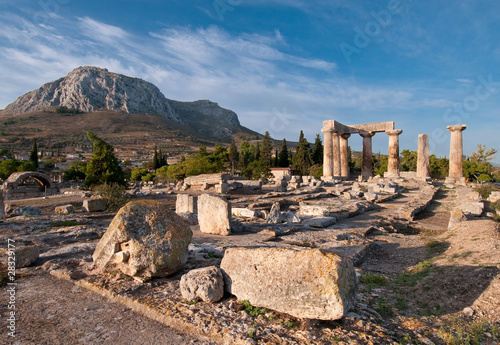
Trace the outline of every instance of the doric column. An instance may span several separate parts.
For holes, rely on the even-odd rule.
[[[418,137],[418,145],[417,168],[417,177],[419,178],[426,179],[430,177],[430,173],[429,150],[429,143],[427,134],[420,134]]]
[[[332,137],[333,129],[329,128],[324,128],[321,130],[324,135],[324,148],[323,171],[323,176],[330,179],[333,175],[333,149],[332,145],[333,145]]]
[[[338,132],[334,132],[332,133],[332,137],[333,145],[332,143],[333,153],[333,176],[337,178],[341,177],[341,168],[340,163],[341,165],[340,151],[340,147],[339,136]]]
[[[373,176],[373,172],[372,149],[372,137],[376,134],[373,132],[360,132],[360,134],[363,138],[362,161],[362,169],[361,174],[363,181]]]
[[[399,177],[399,136],[403,131],[399,129],[397,130],[389,130],[385,131],[389,136],[388,162],[388,166],[387,177]]]
[[[341,171],[341,177],[346,178],[350,176],[349,164],[348,149],[348,138],[352,135],[348,133],[347,133],[340,135],[340,149]]]
[[[451,133],[450,149],[449,166],[449,176],[447,182],[465,184],[465,179],[463,176],[463,152],[462,131],[466,129],[466,125],[454,125],[446,127]]]

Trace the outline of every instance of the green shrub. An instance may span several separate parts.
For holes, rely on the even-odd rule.
[[[107,201],[108,210],[113,211],[117,211],[128,202],[129,198],[125,191],[126,191],[126,187],[121,185],[117,183],[111,184],[104,184],[93,187],[97,194]]]
[[[491,176],[490,176],[487,174],[481,174],[478,178],[479,181],[486,182],[491,182],[492,180]]]

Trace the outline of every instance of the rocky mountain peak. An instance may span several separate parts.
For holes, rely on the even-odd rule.
[[[62,78],[45,84],[38,89],[30,92],[20,97],[3,111],[3,115],[14,115],[35,110],[43,110],[59,106],[64,106],[77,109],[84,112],[90,112],[105,109],[130,113],[155,114],[180,122],[181,120],[170,106],[169,102],[156,86],[141,79],[128,77],[123,75],[110,72],[106,69],[92,66],[83,66],[75,69]]]

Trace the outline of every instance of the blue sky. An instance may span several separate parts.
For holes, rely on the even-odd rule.
[[[0,109],[19,96],[61,76],[82,65],[94,65],[127,75],[144,79],[157,85],[167,98],[185,101],[209,99],[237,113],[243,125],[260,132],[268,130],[275,139],[297,140],[301,128],[310,142],[320,132],[323,120],[334,119],[345,124],[392,121],[404,131],[400,138],[401,149],[417,150],[417,135],[423,133],[429,134],[431,152],[441,156],[449,155],[449,135],[446,125],[466,123],[468,127],[464,134],[464,153],[468,155],[481,144],[500,149],[500,2],[492,0],[458,0],[451,2],[420,0],[355,1],[255,0],[143,1],[121,0],[106,1],[46,0],[35,1],[21,0],[13,1],[0,0]],[[380,132],[374,138],[374,152],[387,153],[388,136]],[[354,150],[361,150],[361,137],[352,136],[349,143]],[[500,163],[500,154],[494,162]]]

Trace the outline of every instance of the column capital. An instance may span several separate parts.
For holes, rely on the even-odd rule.
[[[370,138],[374,136],[375,134],[375,132],[359,132],[359,135],[364,138]]]
[[[455,132],[460,131],[460,132],[466,129],[466,125],[464,124],[460,124],[462,125],[453,125],[447,126],[447,130],[451,132]]]
[[[321,132],[325,134],[328,133],[332,133],[337,132],[332,128],[323,128],[322,127]]]
[[[344,133],[340,135],[342,136],[341,137],[344,139],[348,139],[351,135],[350,133]]]
[[[394,129],[396,130],[386,130],[385,133],[390,136],[397,135],[398,135],[402,134],[403,130],[399,129]]]

